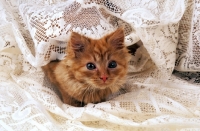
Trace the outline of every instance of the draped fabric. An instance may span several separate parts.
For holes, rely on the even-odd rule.
[[[189,130],[200,129],[200,75],[199,70],[200,62],[199,58],[200,52],[200,9],[200,1],[196,0],[87,0],[1,0],[0,3],[0,130],[18,130],[22,131],[33,130],[106,130]],[[126,86],[126,93],[119,93],[112,96],[105,102],[94,104],[89,104],[84,107],[73,107],[62,102],[58,90],[48,80],[40,68],[52,60],[58,59],[62,60],[66,54],[65,51],[71,30],[92,38],[97,39],[120,27],[124,27],[125,33],[125,44],[128,46],[138,43],[140,46],[132,57],[129,63]]]

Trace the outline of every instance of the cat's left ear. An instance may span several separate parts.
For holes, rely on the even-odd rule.
[[[121,28],[119,28],[114,32],[108,35],[107,38],[107,42],[111,44],[111,45],[117,49],[121,49],[125,47],[124,43],[124,39],[125,35],[124,34],[124,30],[121,26]]]

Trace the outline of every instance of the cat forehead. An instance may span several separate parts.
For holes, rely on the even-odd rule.
[[[110,50],[111,50],[111,46],[103,39],[104,40],[94,40],[92,44],[94,45],[93,48],[94,53],[99,54],[104,54]]]
[[[91,44],[93,45],[93,50],[100,53],[103,52],[104,52],[108,49],[112,47],[108,46],[111,45],[107,43],[106,39],[102,38],[102,39],[95,40],[91,40]]]
[[[107,42],[106,44],[106,42],[103,38],[103,40],[101,39],[99,40],[95,40],[91,41],[91,44],[94,46],[91,46],[91,54],[93,55],[94,59],[98,61],[101,60],[105,59],[109,59],[109,57],[111,53],[111,48]],[[90,53],[89,51],[88,53]]]

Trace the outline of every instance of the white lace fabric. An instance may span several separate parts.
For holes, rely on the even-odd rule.
[[[198,83],[200,83],[199,62],[199,45],[200,41],[199,36],[199,2],[194,0],[142,0],[138,1],[134,0],[59,0],[2,0],[0,3],[0,130],[18,130],[22,131],[33,130],[114,130],[196,130],[200,129],[200,88]],[[121,26],[125,28],[125,36],[126,46],[131,45],[141,40],[143,43],[131,60],[129,64],[129,70],[127,82],[127,93],[113,96],[108,101],[97,104],[89,104],[81,108],[69,106],[61,101],[59,92],[47,79],[40,67],[55,59],[62,59],[65,55],[64,51],[71,31],[77,32],[93,38],[99,38]],[[196,71],[192,73],[182,73],[177,71]],[[178,70],[172,74],[174,69]]]

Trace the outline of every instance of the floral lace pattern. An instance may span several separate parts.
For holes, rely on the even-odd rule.
[[[199,1],[195,0],[178,0],[174,1],[166,0],[143,0],[137,1],[125,0],[37,0],[1,0],[0,5],[0,91],[0,130],[76,130],[179,130],[200,129],[200,97],[199,76],[199,72],[179,72],[182,71],[199,71],[199,29]],[[113,95],[106,102],[95,104],[89,104],[82,108],[73,107],[63,103],[60,99],[60,95],[58,91],[48,80],[45,76],[40,67],[55,59],[62,59],[65,55],[66,44],[71,31],[77,32],[93,38],[99,38],[121,26],[125,28],[125,41],[127,46],[135,44],[137,41],[140,46],[132,57],[129,63],[129,68],[126,86],[126,90]],[[174,68],[179,71],[173,72]]]
[[[198,1],[189,0],[187,6],[185,13],[183,16],[182,20],[180,21],[180,25],[179,36],[180,36],[177,48],[176,69],[180,71],[199,71],[200,67],[199,54],[200,46],[199,48],[200,36],[200,29],[199,24],[200,26],[199,17],[200,12],[199,10],[200,2]]]

